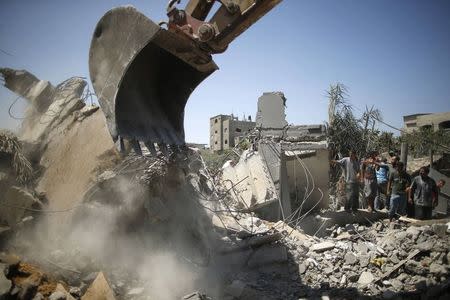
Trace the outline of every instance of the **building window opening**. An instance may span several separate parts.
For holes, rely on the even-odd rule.
[[[215,123],[219,122],[218,121],[218,119],[215,119]]]
[[[225,139],[224,144],[228,144],[228,141],[226,140]]]
[[[242,129],[238,128],[236,128],[235,131],[238,132],[242,132]]]

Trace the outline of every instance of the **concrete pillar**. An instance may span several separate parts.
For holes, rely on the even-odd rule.
[[[286,160],[285,156],[283,152],[281,152],[280,159],[280,198],[282,213],[283,220],[289,216],[292,212],[290,194],[289,184],[288,177],[287,169]]]

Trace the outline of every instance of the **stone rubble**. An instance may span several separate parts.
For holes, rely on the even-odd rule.
[[[206,231],[208,247],[202,247],[202,239],[196,240],[192,249],[193,254],[183,253],[182,260],[207,274],[211,273],[220,278],[219,286],[180,295],[179,299],[300,299],[304,298],[343,299],[366,297],[384,299],[428,298],[445,299],[449,297],[450,244],[449,223],[415,226],[401,221],[389,223],[383,213],[346,215],[339,220],[339,212],[326,211],[322,215],[311,214],[304,219],[300,227],[292,221],[270,222],[250,211],[262,204],[277,202],[275,188],[272,183],[259,180],[268,176],[255,153],[240,163],[244,166],[228,173],[230,177],[244,179],[245,200],[237,202],[236,195],[227,193],[230,187],[219,183],[210,178],[198,150],[190,148],[182,152],[155,156],[128,154],[108,167],[101,167],[83,196],[81,206],[74,214],[74,220],[84,221],[86,216],[97,208],[113,208],[117,213],[117,222],[111,224],[113,235],[132,227],[137,239],[143,242],[148,235],[168,226],[195,227],[194,236]],[[147,293],[153,286],[138,276],[134,266],[125,266],[99,261],[84,254],[75,244],[70,250],[56,248],[40,257],[18,257],[0,254],[0,265],[4,270],[5,277],[0,277],[0,299],[80,299],[84,300],[105,299],[149,299]],[[11,81],[10,86],[16,88],[39,108],[25,125],[22,138],[32,143],[40,139],[43,147],[58,132],[63,132],[72,125],[88,121],[99,107],[86,106],[81,98],[86,82],[79,78],[73,78],[56,87],[20,71],[5,70],[7,76],[26,77],[33,87],[30,91]],[[2,218],[15,225],[15,231],[7,233],[15,236],[18,242],[4,249],[12,252],[34,247],[23,233],[33,225],[33,216],[24,218],[23,210],[16,214],[5,214]],[[44,206],[37,194],[18,189],[13,191],[24,199],[20,204],[27,207]],[[187,211],[193,207],[203,215],[185,216],[183,209]],[[126,191],[135,196],[123,197],[124,180]],[[39,120],[39,126],[27,126]],[[167,242],[164,234],[158,242]],[[194,232],[185,230],[183,237]],[[242,210],[242,202],[250,208]],[[257,169],[249,170],[249,164]]]

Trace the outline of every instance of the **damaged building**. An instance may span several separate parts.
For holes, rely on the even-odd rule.
[[[246,136],[252,129],[254,129],[256,123],[251,121],[251,115],[246,120],[245,117],[240,121],[237,116],[231,115],[218,115],[210,118],[210,150],[217,152],[229,149],[231,149],[240,142],[242,137]]]
[[[447,299],[449,284],[449,229],[444,221],[389,224],[382,214],[370,214],[363,211],[348,220],[339,212],[329,211],[318,213],[314,211],[328,206],[328,155],[325,125],[288,125],[284,110],[286,99],[282,93],[265,93],[259,100],[255,128],[247,135],[254,145],[241,153],[235,162],[228,162],[218,175],[207,168],[198,148],[188,147],[182,152],[152,154],[147,151],[119,153],[109,133],[103,113],[98,107],[87,105],[83,90],[86,85],[80,78],[72,78],[58,85],[43,82],[26,71],[3,70],[7,87],[28,100],[27,117],[18,133],[0,131],[0,185],[9,191],[0,197],[0,265],[5,271],[0,274],[0,295],[5,299],[123,299],[127,300],[160,299],[223,299],[227,300],[356,298],[405,299],[421,297]],[[45,86],[52,92],[40,94],[23,92],[31,87]],[[39,100],[38,94],[49,98]]]
[[[254,142],[254,150],[245,151],[235,166],[229,166],[223,170],[223,178],[225,185],[234,186],[236,201],[244,203],[249,211],[257,211],[266,218],[276,220],[299,217],[305,212],[328,207],[328,176],[329,168],[326,135],[326,127],[322,125],[288,125],[285,113],[286,99],[283,93],[277,92],[273,93],[265,93],[258,99],[255,130],[246,137]]]

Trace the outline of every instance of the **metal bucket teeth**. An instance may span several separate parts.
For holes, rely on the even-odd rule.
[[[185,143],[184,124],[184,111],[186,103],[192,91],[207,77],[218,68],[209,56],[199,50],[195,43],[185,37],[175,34],[160,27],[131,6],[113,8],[103,16],[98,23],[91,42],[89,57],[90,76],[101,107],[105,115],[108,127],[114,140],[120,136],[131,141],[138,140],[147,143],[159,143],[181,145]],[[203,60],[194,59],[201,56]]]

